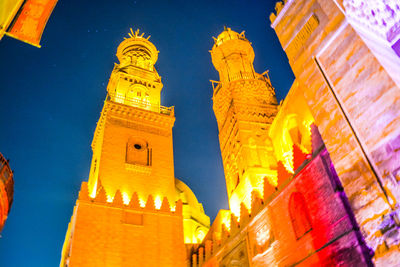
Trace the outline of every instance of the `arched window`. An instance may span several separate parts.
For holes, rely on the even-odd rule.
[[[298,121],[298,116],[296,115],[292,115],[287,119],[286,124],[287,130],[292,142],[298,146],[301,146],[302,144],[302,136],[301,132],[299,128]]]
[[[147,142],[141,139],[137,138],[130,138],[128,141],[127,145],[126,158],[126,162],[130,164],[137,164],[147,166],[151,166],[152,162],[152,151]]]
[[[201,243],[203,240],[206,234],[207,230],[202,227],[198,226],[195,231],[195,236],[196,240],[194,240],[198,243]]]
[[[299,192],[294,192],[291,196],[289,202],[289,213],[294,231],[297,240],[299,239],[307,233],[312,230],[311,221],[310,217],[304,196]]]
[[[148,88],[140,84],[134,84],[132,85],[131,85],[126,93],[125,100],[125,104],[128,105],[146,109],[150,109],[151,105],[150,106],[150,101]]]

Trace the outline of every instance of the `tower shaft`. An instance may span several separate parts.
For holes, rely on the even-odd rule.
[[[60,266],[184,266],[185,258],[185,251],[183,231],[182,202],[178,197],[175,185],[173,158],[172,129],[175,120],[173,107],[169,108],[160,106],[161,80],[154,66],[158,52],[153,44],[141,35],[133,33],[118,46],[117,56],[120,62],[113,69],[107,89],[108,93],[94,135],[92,144],[93,156],[88,182],[83,182],[65,240]]]
[[[268,137],[268,130],[277,112],[277,103],[274,91],[271,85],[269,78],[255,72],[253,66],[254,52],[249,41],[245,38],[244,33],[239,34],[228,28],[221,33],[216,40],[211,52],[212,61],[220,76],[220,80],[213,93],[213,108],[218,124],[220,145],[225,174],[228,197],[231,211],[237,215],[240,213],[240,204],[244,203],[249,209],[251,205],[251,195],[253,191],[263,194],[264,179],[268,180],[271,186],[276,186],[276,162],[271,141]]]

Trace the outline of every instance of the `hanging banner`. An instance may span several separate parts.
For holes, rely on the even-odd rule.
[[[22,7],[16,18],[11,26],[8,30],[6,34],[21,41],[26,42],[35,46],[40,47],[40,40],[46,24],[58,0],[27,0]]]
[[[23,2],[23,0],[0,0],[0,39],[1,39],[21,6]]]

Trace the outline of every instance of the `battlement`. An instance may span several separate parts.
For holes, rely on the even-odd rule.
[[[85,202],[90,202],[96,204],[104,205],[117,208],[130,209],[138,211],[147,212],[155,212],[168,213],[173,215],[182,216],[182,201],[180,200],[177,201],[175,206],[171,205],[166,196],[161,200],[156,199],[151,195],[149,195],[146,202],[140,200],[137,193],[135,191],[129,199],[119,191],[121,190],[117,190],[115,194],[112,198],[107,195],[106,191],[99,180],[95,196],[91,196],[89,193],[88,186],[87,182],[82,182],[81,187],[79,194],[78,201]]]
[[[282,16],[279,16],[280,14],[283,15],[285,12],[290,6],[294,1],[292,0],[285,0],[282,2],[283,1],[278,1],[275,6],[275,13],[272,12],[270,15],[270,21],[273,28],[274,26],[274,24],[278,23],[280,20]]]
[[[226,210],[221,210],[209,231],[202,244],[192,248],[191,259],[191,263],[189,266],[195,267],[200,266],[209,260],[234,237],[245,231],[249,224],[257,218],[272,200],[276,198],[282,191],[294,178],[302,170],[323,150],[324,144],[316,126],[312,123],[311,130],[312,154],[305,154],[295,143],[292,147],[293,156],[291,160],[294,167],[294,173],[288,172],[281,161],[278,161],[277,180],[277,187],[272,186],[270,182],[266,176],[263,182],[264,186],[263,195],[256,191],[252,191],[251,198],[251,206],[249,210],[244,203],[240,203],[240,215],[237,217],[232,211]]]

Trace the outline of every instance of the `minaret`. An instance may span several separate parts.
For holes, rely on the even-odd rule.
[[[125,39],[118,47],[117,56],[120,62],[114,66],[107,88],[108,94],[95,131],[92,144],[93,156],[88,182],[83,182],[65,238],[60,266],[185,266],[185,251],[183,231],[182,201],[178,199],[175,183],[173,159],[172,130],[175,119],[173,109],[160,106],[161,79],[154,67],[158,56],[158,51],[150,41],[137,31],[133,33],[131,29],[130,37]]]
[[[215,87],[213,81],[213,108],[218,124],[220,145],[225,174],[227,190],[230,208],[235,215],[239,216],[241,202],[250,210],[251,205],[252,191],[258,193],[262,198],[265,179],[273,189],[277,184],[276,162],[271,141],[268,137],[268,130],[277,112],[277,102],[274,90],[270,82],[269,78],[255,72],[253,65],[254,57],[254,52],[250,42],[245,38],[244,31],[240,34],[226,27],[223,32],[215,39],[215,43],[211,51],[212,61],[220,76],[220,80]]]
[[[175,192],[173,159],[172,128],[175,120],[173,108],[164,107],[160,105],[160,94],[162,87],[161,79],[154,66],[158,57],[158,52],[156,48],[150,41],[137,31],[130,34],[130,38],[126,38],[118,47],[117,54],[120,64],[115,64],[107,87],[108,95],[104,105],[102,113],[95,132],[92,144],[93,156],[88,184],[90,193],[93,197],[98,189],[99,180],[106,191],[108,199],[111,200],[117,190],[121,191],[125,202],[129,202],[129,198],[134,192],[138,193],[139,199],[143,205],[150,193],[154,198],[159,206],[164,196],[171,202],[175,199]]]

